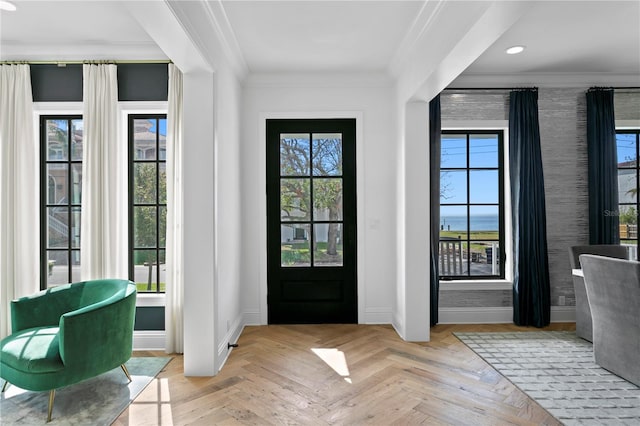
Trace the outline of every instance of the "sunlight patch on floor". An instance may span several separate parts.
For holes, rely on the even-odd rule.
[[[322,360],[338,374],[344,378],[347,383],[352,383],[348,366],[344,352],[341,351],[336,348],[311,348],[312,352],[316,355]]]
[[[129,407],[128,414],[129,424],[132,426],[152,425],[167,426],[173,426],[173,417],[171,407],[171,401],[168,383],[168,378],[153,379],[151,382]]]

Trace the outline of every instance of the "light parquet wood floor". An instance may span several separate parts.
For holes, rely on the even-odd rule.
[[[400,339],[392,327],[384,325],[311,325],[246,327],[225,365],[216,377],[184,377],[183,372],[183,358],[177,355],[149,386],[115,422],[114,426],[135,425],[261,425],[284,424],[309,425],[397,425],[440,424],[473,425],[533,424],[560,425],[558,421],[499,374],[453,335],[455,331],[517,331],[538,330],[506,325],[438,325],[432,329],[430,343],[408,343]],[[562,330],[575,330],[575,324],[553,324],[547,329]],[[160,352],[136,352],[136,356],[165,355]]]

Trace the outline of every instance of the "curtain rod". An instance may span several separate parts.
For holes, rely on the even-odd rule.
[[[173,63],[169,60],[81,60],[44,60],[40,61],[36,60],[17,60],[13,61],[10,60],[6,61],[1,61],[0,64],[5,65],[19,64],[40,65],[57,65],[60,67],[65,67],[66,65],[81,64],[166,64]]]
[[[518,87],[500,88],[496,87],[492,88],[490,87],[486,88],[476,87],[455,87],[449,88],[449,87],[442,90],[444,91],[506,91],[528,89],[538,89],[538,87]],[[640,87],[630,86],[613,87],[609,86],[603,86],[603,88],[608,88],[619,91],[624,90],[640,90]]]
[[[445,91],[505,91],[523,89],[523,87],[512,87],[514,88],[509,87],[505,88],[491,87],[481,88],[483,87],[454,87],[450,88],[448,87],[442,90]]]

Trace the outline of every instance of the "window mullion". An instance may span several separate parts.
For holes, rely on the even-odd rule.
[[[71,161],[72,157],[71,141],[72,135],[71,119],[67,119],[67,165],[66,163],[67,171],[67,240],[68,272],[68,281],[73,283],[73,278],[72,269],[73,269],[71,252],[72,242],[72,190],[73,188],[72,165]]]
[[[466,136],[466,203],[467,231],[466,238],[467,246],[466,250],[467,260],[467,276],[471,277],[471,225],[470,227],[471,215],[470,202],[471,198],[470,185],[471,187],[470,170],[470,135],[469,132]]]
[[[160,269],[161,259],[160,252],[161,254],[160,243],[160,220],[161,216],[160,199],[161,194],[160,179],[160,129],[159,127],[160,121],[158,117],[155,118],[156,130],[156,156],[155,160],[156,168],[156,237],[156,271],[157,279],[156,292],[160,293]]]
[[[315,229],[314,222],[315,218],[314,211],[314,188],[315,184],[313,168],[313,134],[309,133],[309,140],[310,141],[309,148],[310,149],[309,156],[309,189],[310,203],[309,210],[310,208],[309,217],[310,221],[309,226],[310,240],[309,244],[310,254],[310,265],[311,267],[315,266],[315,249],[314,245],[315,241]]]

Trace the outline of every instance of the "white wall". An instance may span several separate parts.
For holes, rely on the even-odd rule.
[[[391,323],[396,299],[396,161],[397,149],[393,86],[385,76],[372,74],[360,75],[326,75],[252,75],[246,81],[244,86],[242,125],[241,172],[242,222],[241,283],[242,303],[246,324],[267,324],[266,285],[266,163],[265,118],[355,117],[357,121],[357,153],[358,283],[358,323]]]
[[[235,343],[241,330],[240,271],[247,265],[243,262],[241,248],[241,189],[240,184],[243,166],[240,153],[241,85],[228,65],[220,68],[216,74],[215,107],[215,144],[216,231],[216,269],[215,273],[217,286],[215,295],[216,317],[216,340],[220,368],[228,353],[227,343]]]

